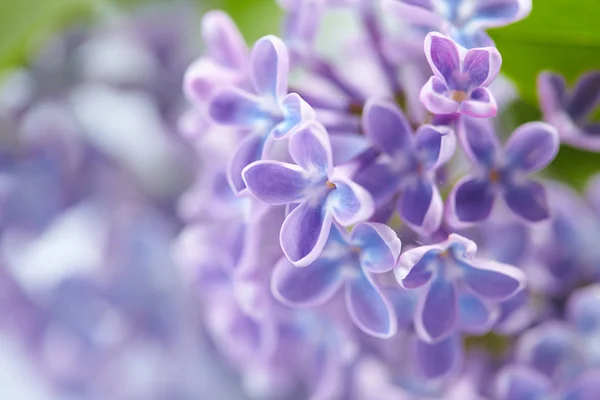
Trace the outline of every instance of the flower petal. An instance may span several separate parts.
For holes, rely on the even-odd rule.
[[[246,126],[250,126],[266,116],[260,111],[260,106],[259,99],[255,96],[243,90],[236,87],[229,87],[217,93],[212,99],[209,105],[208,113],[210,117],[215,123],[223,125]]]
[[[278,300],[287,305],[292,306],[315,307],[324,304],[333,297],[338,290],[344,283],[344,279],[338,267],[338,260],[334,260],[326,258],[320,258],[316,260],[311,264],[305,267],[297,267],[292,264],[284,257],[277,264],[272,274],[271,283],[271,289],[273,294]]]
[[[316,114],[312,107],[297,94],[295,93],[290,93],[285,96],[281,102],[281,106],[284,116],[284,120],[273,129],[272,134],[275,139],[281,139],[289,135],[293,135],[295,132],[304,122],[316,119]]]
[[[459,336],[453,335],[437,343],[433,344],[420,340],[415,340],[415,350],[416,362],[426,379],[435,379],[444,376],[457,369],[462,364],[463,356],[463,352]]]
[[[353,321],[362,331],[370,335],[381,338],[389,338],[396,334],[397,328],[396,316],[392,306],[375,285],[372,279],[368,274],[361,271],[359,276],[347,282],[346,291],[346,299],[348,310]]]
[[[332,214],[326,211],[324,204],[325,199],[311,199],[297,206],[286,218],[282,225],[280,235],[280,242],[283,252],[291,263],[297,266],[305,266],[313,263],[323,249],[327,240],[331,228],[332,220]]]
[[[446,114],[453,114],[458,112],[460,105],[459,103],[451,99],[447,96],[447,88],[444,82],[438,76],[432,76],[429,80],[422,88],[420,94],[420,99],[423,104],[430,112],[443,115]]]
[[[443,215],[443,202],[440,194],[436,186],[431,181],[423,179],[419,179],[412,185],[405,187],[398,201],[398,210],[403,220],[417,231],[429,234],[438,229],[441,224]]]
[[[393,156],[403,151],[409,151],[412,139],[412,129],[406,117],[400,108],[391,102],[379,100],[369,100],[364,109],[362,122],[365,135],[379,150]]]
[[[600,71],[593,71],[584,75],[579,79],[575,88],[574,89],[566,110],[573,120],[579,120],[584,117],[596,108],[600,103]]]
[[[527,180],[519,184],[513,184],[509,185],[505,188],[504,197],[506,204],[515,214],[528,221],[532,222],[536,222],[544,220],[550,217],[550,210],[548,205],[544,187],[539,183],[531,180]]]
[[[351,234],[351,244],[361,249],[360,257],[361,265],[365,270],[376,273],[380,273],[389,271],[393,269],[400,254],[401,248],[401,242],[394,231],[388,225],[377,223],[362,223],[355,226]]]
[[[491,305],[483,301],[477,297],[466,292],[462,292],[459,297],[459,322],[461,331],[468,334],[481,336],[487,333],[498,319],[500,315],[499,308]]]
[[[451,221],[457,224],[472,224],[484,220],[488,218],[493,208],[495,197],[492,186],[488,180],[470,176],[466,176],[459,181],[454,187],[448,198],[449,209],[448,213]]]
[[[505,153],[511,164],[527,172],[537,171],[543,169],[554,159],[558,152],[559,146],[559,137],[555,128],[549,124],[538,122],[531,122],[523,125],[516,129],[508,141],[505,148]]]
[[[400,260],[399,267],[395,272],[396,277],[399,283],[406,289],[416,289],[428,283],[433,275],[433,265],[437,260],[437,252],[430,249],[428,252],[424,253],[418,261],[412,266],[406,262],[406,258],[412,258],[411,249],[403,254]]]
[[[576,327],[578,331],[584,334],[594,334],[600,331],[600,285],[597,284],[588,286],[575,292],[570,296],[567,307],[568,320]]]
[[[327,176],[332,168],[332,150],[328,135],[325,129],[321,124],[314,122],[309,122],[301,127],[291,138],[289,144],[290,155],[297,164],[307,171],[314,171],[323,176]]]
[[[455,330],[458,321],[457,308],[457,296],[455,288],[452,282],[441,277],[437,276],[430,284],[425,293],[422,294],[415,316],[415,328],[417,333],[421,339],[429,343],[437,342],[449,335]]]
[[[426,36],[424,44],[425,52],[428,62],[436,76],[444,80],[450,88],[454,82],[454,75],[460,71],[460,52],[457,44],[442,34],[435,32],[431,32]]]
[[[496,382],[496,391],[498,400],[541,400],[546,398],[551,393],[552,385],[551,381],[545,376],[536,370],[523,366],[514,365],[503,368],[498,374]]]
[[[268,35],[258,40],[252,49],[251,58],[251,63],[252,77],[255,89],[258,94],[264,96],[268,96],[274,99],[279,99],[284,97],[287,93],[288,87],[289,57],[288,51],[284,42],[276,36]]]
[[[490,121],[485,119],[477,119],[466,116],[463,116],[460,121],[458,129],[459,137],[462,147],[471,160],[476,163],[481,164],[489,168],[495,165],[499,154],[501,150],[500,144]]]
[[[242,171],[250,164],[260,159],[263,147],[263,139],[258,135],[251,133],[246,138],[245,137],[235,150],[234,153],[229,162],[227,172],[227,178],[231,187],[235,194],[238,194],[246,188],[246,185],[242,176]]]
[[[331,191],[327,197],[327,207],[331,212],[337,222],[346,227],[365,221],[370,218],[374,211],[374,207],[373,200],[370,194],[363,188],[349,179],[340,175],[335,174],[329,179],[336,187]]]
[[[202,37],[207,48],[208,56],[213,60],[222,65],[239,70],[244,69],[247,62],[248,52],[245,42],[235,23],[227,13],[217,10],[206,12],[202,18]]]
[[[484,29],[494,27],[501,27],[525,18],[532,10],[532,0],[496,0],[494,1],[477,1],[476,7],[471,18],[469,25],[471,28]]]
[[[496,77],[500,69],[502,62],[502,57],[496,48],[492,47],[470,49],[467,52],[464,59],[463,70],[468,77],[468,88],[485,87],[489,86]]]
[[[243,179],[250,193],[259,200],[271,205],[283,205],[301,201],[307,198],[306,189],[310,187],[310,181],[307,179],[305,171],[297,165],[271,160],[260,160],[248,165],[242,172]]]
[[[537,82],[538,90],[538,97],[540,101],[540,106],[543,112],[546,121],[550,122],[556,118],[556,114],[563,112],[568,100],[567,97],[566,82],[562,76],[551,72],[544,71],[539,74]]]
[[[456,139],[454,134],[451,129],[444,127],[436,127],[432,125],[422,125],[417,131],[414,138],[414,145],[417,153],[428,168],[435,169],[446,163],[454,154],[456,146]]]
[[[476,118],[490,118],[495,116],[497,112],[497,102],[489,89],[480,86],[472,91],[469,99],[460,103],[459,112]]]
[[[463,273],[463,281],[468,288],[476,295],[482,298],[493,301],[503,301],[508,299],[516,294],[524,288],[526,283],[526,276],[523,271],[515,267],[490,260],[478,260],[472,264],[465,262],[460,263]]]
[[[431,0],[399,0],[383,0],[381,6],[384,13],[405,21],[411,24],[411,25],[427,27],[431,30],[438,30],[442,29],[444,22],[443,18],[435,11],[435,8]]]
[[[592,400],[598,397],[600,390],[600,370],[596,368],[586,371],[565,386],[561,391],[560,399],[571,400]]]

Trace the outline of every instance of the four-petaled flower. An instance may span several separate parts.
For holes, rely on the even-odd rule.
[[[447,209],[449,222],[454,225],[466,225],[484,220],[490,215],[496,198],[501,195],[509,209],[515,214],[527,221],[536,222],[549,218],[550,212],[544,188],[541,184],[528,178],[529,173],[541,170],[549,164],[557,154],[559,145],[558,134],[553,127],[545,123],[537,122],[527,123],[516,129],[502,150],[490,122],[463,118],[459,127],[459,137],[467,154],[477,169],[474,173],[463,178],[457,183],[449,196]]]
[[[485,29],[508,25],[524,18],[530,13],[532,6],[531,0],[383,0],[384,11],[403,19],[413,26],[428,31],[439,31],[451,37],[463,46],[469,48],[493,45],[493,40],[486,34]]]
[[[356,181],[370,191],[378,205],[388,202],[394,195],[399,193],[397,208],[404,222],[421,233],[429,234],[439,228],[443,215],[443,201],[435,183],[437,169],[449,160],[455,149],[455,136],[449,128],[423,125],[414,134],[404,114],[397,106],[390,102],[373,100],[368,102],[363,113],[363,131],[374,146],[383,153],[375,163],[361,172],[355,177]]]
[[[289,54],[283,41],[275,36],[267,36],[257,41],[253,48],[250,59],[250,75],[254,92],[231,85],[217,93],[212,99],[209,106],[209,115],[215,123],[239,127],[248,133],[246,138],[240,143],[230,163],[229,178],[233,189],[238,193],[245,188],[241,175],[242,169],[252,162],[267,157],[274,139],[281,139],[291,134],[304,122],[315,118],[315,112],[297,93],[288,93]]]
[[[584,149],[594,151],[600,151],[600,123],[591,121],[591,117],[600,106],[600,72],[594,71],[581,77],[572,91],[567,90],[565,81],[562,76],[548,72],[540,73],[538,80],[538,90],[540,105],[544,115],[544,119],[556,127],[563,142]]]
[[[496,102],[488,87],[496,77],[503,61],[497,49],[493,47],[474,48],[467,50],[441,34],[433,31],[425,38],[425,54],[434,74],[421,90],[420,98],[426,108],[432,113],[445,115],[458,113],[480,118],[489,118],[495,116],[497,111]]]
[[[388,338],[396,334],[397,324],[396,316],[392,305],[382,292],[375,282],[374,274],[384,273],[392,270],[401,250],[401,243],[393,230],[386,225],[375,223],[362,223],[355,226],[350,234],[334,225],[324,250],[313,263],[305,267],[296,267],[284,258],[277,264],[272,277],[272,289],[274,296],[285,304],[298,307],[314,307],[324,304],[334,296],[342,286],[345,286],[346,305],[353,321],[362,331],[377,337]]]
[[[451,234],[446,241],[438,244],[418,247],[405,252],[400,258],[395,272],[398,282],[406,289],[424,288],[421,292],[414,319],[416,332],[422,340],[431,343],[436,343],[448,337],[460,327],[466,326],[475,330],[482,329],[489,323],[491,310],[488,303],[495,303],[509,299],[524,288],[526,278],[523,272],[515,267],[489,260],[475,259],[477,244],[457,234]]]
[[[259,200],[272,205],[289,205],[296,206],[286,218],[281,228],[280,241],[284,253],[294,265],[305,266],[313,262],[319,255],[326,243],[333,220],[346,227],[351,226],[368,219],[373,213],[373,200],[367,191],[333,167],[331,144],[325,128],[316,122],[307,122],[289,140],[289,153],[297,165],[273,160],[263,160],[252,163],[243,170],[242,175],[250,193]]]

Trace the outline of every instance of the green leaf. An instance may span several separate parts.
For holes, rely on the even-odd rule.
[[[240,29],[248,43],[252,43],[259,38],[268,34],[279,34],[283,14],[277,5],[275,0],[254,0],[250,1],[234,0],[226,0],[218,1],[212,0],[216,4],[221,3],[221,8],[229,13]]]

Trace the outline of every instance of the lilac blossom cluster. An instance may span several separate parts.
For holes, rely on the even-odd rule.
[[[586,196],[538,174],[555,159],[561,143],[598,151],[598,127],[589,117],[600,103],[600,74],[590,73],[569,93],[561,76],[543,72],[539,79],[540,102],[546,122],[528,122],[509,131],[495,117],[513,98],[510,81],[499,75],[503,58],[485,29],[507,25],[526,17],[532,8],[530,0],[279,0],[285,14],[282,37],[267,35],[248,48],[231,17],[220,11],[209,12],[201,20],[205,53],[187,69],[183,89],[191,106],[179,126],[201,161],[196,182],[181,198],[179,212],[187,224],[175,247],[183,276],[202,301],[205,326],[218,350],[239,375],[246,393],[257,398],[357,399],[590,400],[600,396],[600,290],[594,283],[600,276],[600,252],[595,242],[600,235],[600,177],[591,180]]]

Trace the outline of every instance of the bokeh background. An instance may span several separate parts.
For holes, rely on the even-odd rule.
[[[217,7],[231,13],[249,44],[261,36],[279,31],[281,13],[275,0],[197,0],[192,2],[125,0],[0,0],[0,108],[11,116],[1,120],[0,227],[2,262],[0,293],[0,399],[59,400],[86,398],[86,393],[96,393],[89,383],[126,382],[123,387],[113,388],[119,395],[129,390],[141,399],[242,399],[241,391],[230,371],[216,359],[201,336],[194,301],[185,297],[170,244],[182,227],[177,217],[182,191],[190,185],[197,162],[176,133],[178,117],[185,107],[180,87],[185,66],[201,53],[199,19],[203,12]],[[504,59],[502,72],[514,82],[523,98],[504,111],[513,124],[540,119],[535,88],[538,72],[548,69],[562,74],[571,82],[583,72],[600,67],[600,12],[597,0],[533,0],[533,13],[524,21],[491,32]],[[549,172],[579,189],[600,166],[600,155],[564,147]],[[69,87],[67,116],[74,112],[86,139],[56,138],[47,147],[43,137],[49,126],[67,126],[63,88]],[[70,197],[54,207],[38,210],[39,204],[48,205],[58,176],[47,172],[57,166],[68,169],[67,178],[59,171],[59,184],[68,186]],[[148,53],[158,61],[159,68],[140,80]],[[39,143],[43,149],[51,147],[48,164],[36,165],[40,158]],[[99,274],[81,266],[83,261],[101,266]],[[94,333],[114,326],[122,331],[99,336]],[[96,237],[100,226],[112,232],[108,239]],[[151,42],[129,41],[133,30]],[[124,356],[104,360],[106,349]],[[106,315],[114,315],[118,323],[106,325]],[[129,71],[131,76],[113,76],[111,71]],[[27,143],[12,146],[26,133]],[[102,390],[100,399],[117,398]],[[165,23],[174,18],[179,31]],[[122,53],[112,52],[127,41]],[[68,175],[83,170],[86,177]],[[76,156],[68,149],[81,147]],[[64,265],[69,256],[75,266]],[[165,57],[176,63],[159,63]],[[90,310],[101,310],[97,319]],[[50,100],[40,106],[40,97]],[[87,242],[92,250],[81,250]],[[108,43],[94,40],[109,37]],[[141,275],[150,281],[140,283]],[[165,382],[154,382],[159,375]]]

